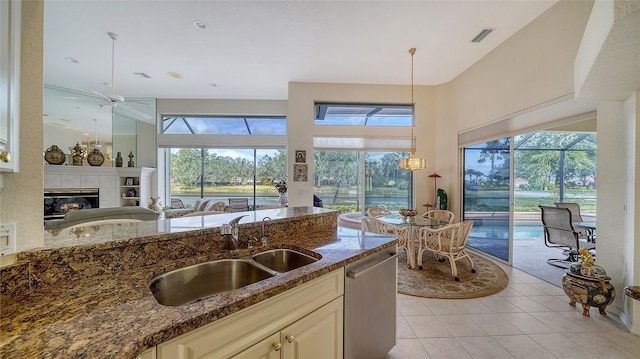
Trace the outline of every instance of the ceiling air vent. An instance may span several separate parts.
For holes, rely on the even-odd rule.
[[[137,76],[141,78],[145,78],[146,79],[151,78],[150,76],[145,73],[141,72],[135,72],[137,73],[133,73]]]
[[[475,42],[477,43],[481,41],[493,31],[495,29],[483,29],[482,31],[471,40],[471,42]]]

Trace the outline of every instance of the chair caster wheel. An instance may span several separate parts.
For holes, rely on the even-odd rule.
[[[439,262],[443,262],[446,260],[443,258],[439,258],[438,260]]]
[[[475,269],[471,269],[471,273],[476,273],[476,270]]]
[[[419,265],[421,266],[418,266],[419,271],[420,270],[423,270],[423,266]]]
[[[456,276],[454,279],[456,280],[454,281],[460,281],[459,277]]]

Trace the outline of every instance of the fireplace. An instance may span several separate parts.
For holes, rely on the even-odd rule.
[[[99,188],[82,188],[78,189],[58,188],[44,189],[44,219],[47,220],[63,218],[66,213],[70,211],[84,209],[95,208],[99,208]]]

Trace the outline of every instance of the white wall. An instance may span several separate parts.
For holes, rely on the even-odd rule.
[[[454,211],[459,215],[462,170],[459,164],[460,152],[457,146],[457,137],[460,132],[485,126],[501,120],[508,120],[517,114],[521,114],[529,109],[544,108],[544,104],[567,97],[573,93],[573,63],[590,13],[592,1],[561,1],[552,7],[506,41],[451,82],[437,87],[436,145],[438,149],[437,158],[438,166],[442,168],[443,181],[450,181],[449,203],[454,204]],[[510,130],[516,130],[515,126],[523,126],[527,124],[512,124]],[[576,114],[584,112],[584,108],[580,107]],[[565,111],[563,117],[571,113]]]
[[[626,139],[627,169],[625,179],[626,214],[624,218],[625,222],[625,236],[620,244],[623,255],[621,264],[622,268],[621,286],[637,285],[640,277],[640,191],[637,190],[640,179],[640,166],[638,160],[640,156],[640,141],[636,140],[640,137],[640,101],[640,91],[635,91],[623,104],[622,114],[626,133]],[[622,297],[624,314],[633,325],[631,331],[636,334],[640,334],[640,302],[627,297]],[[614,257],[613,260],[620,259]]]
[[[624,255],[625,239],[627,235],[626,221],[627,213],[627,208],[633,210],[633,197],[627,197],[629,192],[633,193],[634,189],[633,177],[635,153],[628,150],[635,146],[634,130],[635,124],[627,122],[623,116],[623,104],[619,102],[603,102],[598,105],[598,120],[597,131],[598,135],[597,170],[598,186],[597,227],[597,252],[596,263],[604,267],[612,278],[612,284],[621,292],[624,273],[623,268],[627,266],[624,262],[628,260]],[[618,296],[616,306],[620,307],[622,299]]]
[[[411,102],[411,85],[370,85],[319,83],[293,83],[289,84],[289,94],[287,122],[288,143],[287,148],[288,161],[287,168],[290,173],[293,169],[296,150],[306,150],[309,167],[308,179],[313,179],[313,135],[321,133],[329,134],[330,130],[314,127],[314,102],[373,103],[407,104]],[[425,210],[420,205],[428,200],[433,203],[433,185],[428,176],[436,169],[435,117],[435,92],[432,86],[414,86],[416,155],[427,159],[427,169],[414,172],[415,194],[414,203],[421,213]],[[344,136],[360,136],[386,138],[410,138],[410,128],[385,128],[340,128]],[[305,205],[312,205],[313,193],[313,180],[305,182],[289,181],[289,206]]]
[[[20,146],[19,150],[20,160],[20,172],[8,174],[4,174],[4,188],[0,192],[0,223],[16,223],[16,251],[22,251],[42,245],[43,241],[43,160],[42,148],[43,144],[43,127],[42,123],[43,105],[43,1],[22,1],[22,22],[20,94]]]

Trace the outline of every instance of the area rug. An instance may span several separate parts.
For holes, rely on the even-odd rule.
[[[398,256],[398,293],[429,298],[452,299],[466,299],[486,296],[501,292],[508,284],[508,275],[494,263],[477,255],[469,253],[475,264],[476,273],[471,273],[469,262],[465,259],[458,261],[457,266],[459,281],[455,281],[451,274],[451,268],[448,260],[439,263],[431,253],[425,252],[423,258],[423,270],[407,268],[406,253],[403,249]]]

